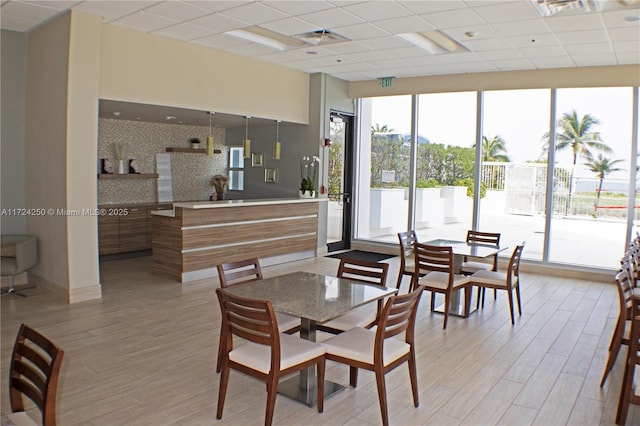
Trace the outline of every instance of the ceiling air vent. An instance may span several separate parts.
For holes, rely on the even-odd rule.
[[[531,0],[536,7],[543,16],[550,16],[560,12],[592,12],[597,11],[597,0]]]
[[[319,45],[324,45],[338,43],[348,41],[350,40],[329,30],[322,29],[318,30],[296,35],[294,37],[304,41],[307,43],[318,46]]]

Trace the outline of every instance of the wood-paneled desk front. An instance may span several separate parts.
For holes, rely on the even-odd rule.
[[[152,212],[153,218],[152,244],[153,254],[153,272],[185,282],[217,276],[216,265],[256,257],[260,259],[262,267],[316,256],[318,243],[318,221],[319,203],[328,199],[312,199],[288,198],[282,199],[232,200],[173,203],[173,210]]]
[[[461,274],[462,263],[465,257],[469,257],[488,258],[509,248],[505,246],[496,247],[496,246],[473,243],[468,243],[464,241],[441,239],[438,239],[425,242],[425,244],[436,246],[451,246],[454,256],[454,274]],[[460,291],[454,291],[452,297],[449,314],[457,316],[465,317],[464,300],[460,295]],[[444,304],[435,308],[436,312],[444,312]],[[470,313],[476,310],[474,307],[470,307]]]
[[[316,324],[331,320],[357,307],[394,294],[396,289],[361,283],[346,279],[304,272],[297,272],[258,281],[228,287],[227,291],[237,296],[271,301],[275,311],[301,317],[300,337],[312,341],[316,341]],[[301,372],[300,376],[287,379],[279,384],[278,392],[312,407],[316,400],[316,388],[314,366]],[[345,387],[336,383],[325,381],[325,398]]]

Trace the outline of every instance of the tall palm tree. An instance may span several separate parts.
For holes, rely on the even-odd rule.
[[[482,138],[482,161],[487,162],[509,162],[510,160],[506,153],[506,142],[500,135],[496,135],[492,137],[484,136]],[[475,149],[475,144],[473,146]]]
[[[600,152],[597,159],[592,158],[588,160],[585,164],[588,168],[598,176],[599,180],[599,185],[598,185],[596,202],[594,205],[594,214],[597,213],[597,209],[599,205],[603,183],[606,175],[614,172],[624,170],[615,167],[616,164],[621,162],[624,160],[612,160],[603,156]]]
[[[601,141],[600,132],[592,131],[592,127],[599,124],[599,120],[593,117],[589,114],[579,117],[575,109],[570,113],[564,113],[558,124],[557,141],[555,147],[557,151],[571,149],[573,162],[570,175],[569,192],[565,209],[565,214],[569,214],[571,207],[571,202],[573,194],[573,182],[577,161],[579,157],[589,161],[593,159],[593,150],[597,150],[607,153],[611,153],[612,149]],[[545,149],[548,150],[550,133],[546,133],[545,136],[547,140]]]
[[[393,131],[394,129],[389,128],[388,124],[381,125],[377,123],[375,124],[376,125],[371,127],[371,131],[372,135],[376,133],[389,133]]]

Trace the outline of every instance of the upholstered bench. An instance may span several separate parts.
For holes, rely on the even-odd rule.
[[[37,263],[38,259],[37,241],[36,237],[28,235],[1,235],[0,240],[1,246],[0,250],[1,258],[0,272],[2,276],[9,276],[9,288],[2,293],[13,293],[24,297],[24,295],[15,292],[14,283],[15,276],[24,272],[32,268]]]

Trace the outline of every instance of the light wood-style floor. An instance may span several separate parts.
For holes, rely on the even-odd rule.
[[[3,296],[1,300],[1,409],[8,412],[7,373],[11,349],[20,322],[29,323],[58,343],[65,351],[59,387],[58,418],[61,425],[263,425],[266,396],[264,385],[232,371],[223,420],[215,421],[219,377],[215,372],[220,316],[214,290],[217,278],[182,285],[150,274],[150,257],[101,263],[103,299],[71,305],[53,301],[43,289],[24,290],[30,297]],[[623,349],[604,389],[598,386],[618,308],[615,285],[522,274],[523,314],[511,327],[505,295],[500,293],[497,302],[488,296],[485,308],[466,319],[451,317],[447,331],[442,331],[442,315],[430,313],[427,292],[420,305],[416,333],[420,408],[413,408],[407,368],[402,366],[386,376],[391,423],[395,425],[613,425],[627,348]],[[350,388],[326,400],[324,414],[278,395],[273,424],[288,425],[379,425],[380,419],[374,375],[361,370],[358,388]],[[335,275],[339,260],[322,257],[263,269],[267,277],[298,270]],[[326,378],[348,385],[348,368],[329,362]],[[640,424],[640,407],[631,406],[628,424]],[[389,286],[395,282],[399,258],[393,258]],[[401,290],[406,291],[407,277]],[[36,411],[29,411],[38,420]]]

